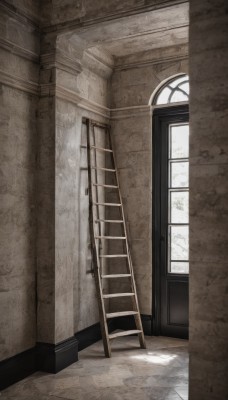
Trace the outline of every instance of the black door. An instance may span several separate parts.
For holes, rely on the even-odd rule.
[[[188,282],[189,262],[189,246],[188,241],[189,227],[189,121],[188,106],[155,109],[153,117],[153,279],[154,301],[153,306],[154,326],[155,334],[184,338],[188,338],[188,296],[189,286]]]

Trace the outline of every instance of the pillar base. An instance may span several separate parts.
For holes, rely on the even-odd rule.
[[[67,367],[78,360],[78,343],[77,338],[73,337],[57,344],[42,343],[40,342],[37,343],[37,364],[38,370],[51,373],[56,373]]]

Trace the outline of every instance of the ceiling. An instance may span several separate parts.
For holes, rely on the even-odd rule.
[[[188,43],[189,6],[186,1],[181,4],[171,6],[140,14],[122,18],[115,20],[103,22],[90,27],[82,28],[71,34],[71,41],[80,40],[86,50],[95,47],[100,48],[114,57],[122,57],[144,51]]]

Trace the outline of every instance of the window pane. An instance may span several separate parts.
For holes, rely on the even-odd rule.
[[[170,170],[171,168],[170,174],[171,172],[171,178],[170,187],[173,188],[188,187],[189,185],[189,163],[187,162],[171,162],[170,165]]]
[[[186,82],[184,83],[180,85],[179,84],[179,88],[183,90],[185,92],[187,93],[185,94],[189,94],[189,82]]]
[[[171,260],[188,260],[189,256],[188,257],[189,249],[189,230],[188,226],[171,226],[171,235],[170,239],[171,241],[170,245],[171,249]]]
[[[188,101],[188,96],[186,95],[182,92],[178,90],[175,90],[172,95],[170,99],[170,103],[183,102]]]
[[[171,90],[169,88],[165,87],[161,92],[158,97],[156,103],[157,104],[166,104],[168,101],[169,96],[171,92]]]
[[[171,205],[170,203],[171,211],[171,223],[188,223],[189,219],[189,193],[187,192],[170,192],[171,198]]]
[[[181,83],[187,80],[189,78],[185,75],[183,76],[182,76],[174,80],[173,82],[169,83],[169,87],[170,85],[173,89],[174,88],[180,84]]]
[[[188,158],[189,154],[189,125],[185,124],[186,125],[171,125],[170,128],[170,158]]]
[[[188,274],[189,272],[189,262],[171,262],[170,268],[170,272],[173,273],[177,273]]]

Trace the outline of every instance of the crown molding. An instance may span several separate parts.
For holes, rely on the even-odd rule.
[[[88,99],[84,98],[78,93],[77,93],[65,88],[58,85],[57,87],[56,85],[56,97],[73,103],[77,105],[79,107],[83,109],[94,113],[98,115],[106,118],[110,118],[110,109],[106,107]]]
[[[114,108],[110,109],[110,119],[112,120],[116,120],[130,118],[135,116],[144,115],[151,115],[152,113],[152,109],[151,105],[140,105],[138,106],[134,106],[118,108]]]
[[[127,63],[119,64],[115,65],[114,69],[115,71],[122,70],[147,67],[154,65],[157,65],[170,62],[176,62],[186,60],[188,60],[188,54],[184,54],[186,55],[174,56],[167,57],[156,59],[147,60],[145,61],[141,60],[130,63],[125,62]]]
[[[49,84],[41,84],[40,87],[40,95],[41,97],[45,97],[56,96],[56,98],[73,103],[74,104],[78,107],[83,109],[94,113],[105,118],[110,118],[110,109],[93,101],[92,101],[81,96],[80,93],[73,91],[70,90],[65,88],[60,85],[53,83]]]
[[[6,85],[12,87],[12,88],[20,90],[24,92],[38,96],[39,94],[39,87],[38,83],[33,82],[22,78],[21,77],[10,74],[2,70],[0,70],[0,82],[4,85]]]
[[[1,48],[21,57],[25,59],[35,63],[39,63],[39,55],[18,45],[4,38],[0,38],[0,48]]]
[[[44,54],[43,53],[40,57],[41,65],[42,69],[46,69],[57,68],[67,72],[75,74],[80,74],[78,73],[82,72],[82,67],[81,62],[79,59],[75,59],[71,58],[58,49],[55,49],[57,50]]]
[[[189,55],[188,43],[183,43],[160,48],[155,48],[157,49],[143,51],[127,55],[118,57],[115,58],[115,64],[114,69],[117,70],[136,68],[146,67],[152,65],[157,65],[163,63],[176,61],[180,61],[188,59]]]
[[[95,25],[99,23],[105,22],[135,15],[140,14],[147,12],[165,8],[182,4],[189,3],[189,0],[157,0],[155,4],[148,4],[140,5],[130,9],[124,11],[124,10],[117,11],[112,13],[108,13],[101,17],[95,17],[94,14],[91,18],[86,17],[76,18],[72,20],[60,23],[52,24],[54,25],[41,24],[43,32],[52,32],[63,33],[68,31],[72,31],[83,27],[87,27]]]
[[[111,62],[110,58],[109,60],[105,59],[89,50],[88,50],[84,52],[82,61],[83,67],[92,72],[93,72],[99,76],[103,77],[101,78],[109,79],[113,72],[114,66],[114,60],[111,64]]]

